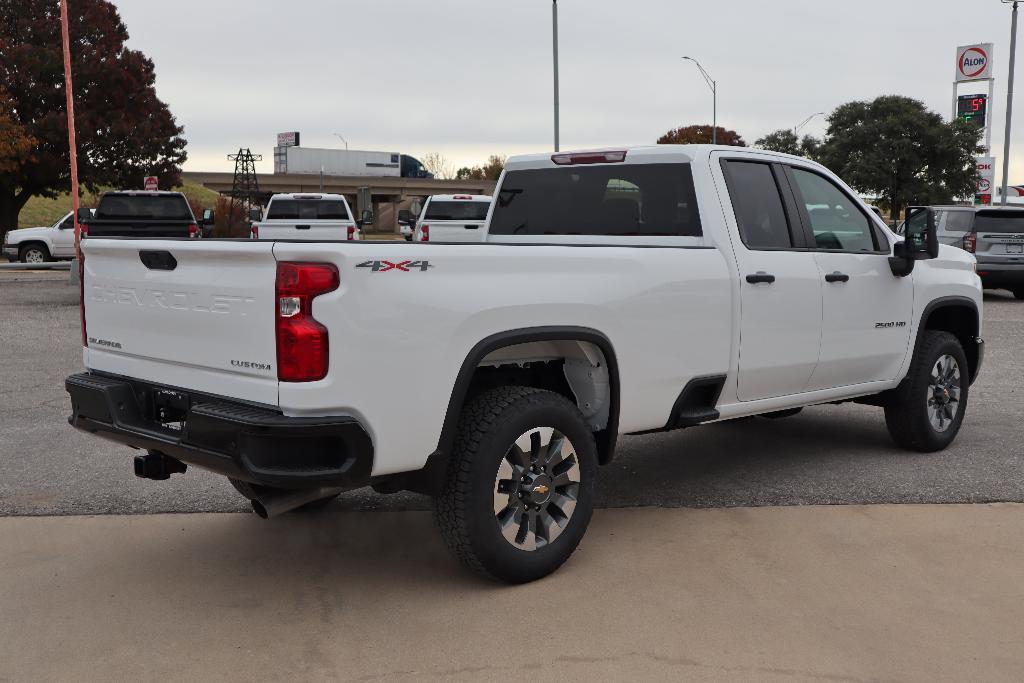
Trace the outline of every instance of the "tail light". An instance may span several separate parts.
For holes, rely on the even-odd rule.
[[[259,225],[255,223],[251,225],[250,231],[252,239],[259,239]]]
[[[347,228],[347,240],[351,241],[355,240],[356,229],[354,225],[349,225]]]
[[[421,241],[426,242],[430,240],[429,225],[422,225],[421,228]]]
[[[199,230],[197,224],[192,223],[188,225],[188,236],[190,239],[199,238]]]
[[[279,262],[277,267],[276,288],[276,337],[278,380],[289,382],[306,382],[321,380],[327,375],[329,358],[328,330],[312,317],[312,304],[315,297],[337,289],[340,284],[340,276],[337,267],[328,263]]]
[[[976,247],[977,238],[976,234],[972,232],[973,233],[967,233],[963,238],[963,249],[971,253],[975,253]]]

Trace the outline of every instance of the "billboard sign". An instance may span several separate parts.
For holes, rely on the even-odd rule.
[[[956,69],[955,82],[965,82],[991,79],[993,72],[993,43],[985,43],[958,47],[956,57]]]
[[[976,164],[978,178],[975,196],[975,204],[990,205],[995,183],[995,161],[994,157],[977,157]]]
[[[144,191],[154,191],[158,190],[158,176],[148,176],[144,178]]]
[[[283,147],[300,146],[300,133],[296,131],[292,132],[277,133],[277,147]]]

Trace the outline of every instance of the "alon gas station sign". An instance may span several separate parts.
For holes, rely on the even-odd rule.
[[[986,205],[992,204],[993,187],[995,183],[995,161],[994,157],[977,157],[977,172],[978,178],[975,196],[975,204]]]
[[[992,78],[993,51],[993,43],[985,43],[958,47],[956,63],[956,82],[965,82],[981,80],[987,80]]]

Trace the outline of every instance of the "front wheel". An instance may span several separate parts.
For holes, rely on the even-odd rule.
[[[30,244],[21,248],[19,254],[19,258],[22,263],[43,263],[52,261],[51,255],[46,247],[40,244]]]
[[[969,388],[969,369],[964,351],[956,337],[947,332],[928,330],[924,334],[914,355],[908,375],[885,407],[886,424],[892,438],[901,447],[922,452],[932,452],[946,448],[957,436],[967,408]]]
[[[591,516],[597,472],[597,451],[593,434],[575,404],[553,392],[525,387],[503,387],[482,393],[464,408],[444,485],[435,500],[435,517],[448,547],[463,564],[483,575],[510,583],[523,583],[536,580],[556,570],[570,557],[584,534]]]

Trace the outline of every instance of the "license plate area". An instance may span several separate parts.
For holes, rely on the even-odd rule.
[[[171,430],[175,432],[182,432],[191,404],[189,396],[183,393],[165,389],[154,389],[150,395],[150,419],[162,428]]]

